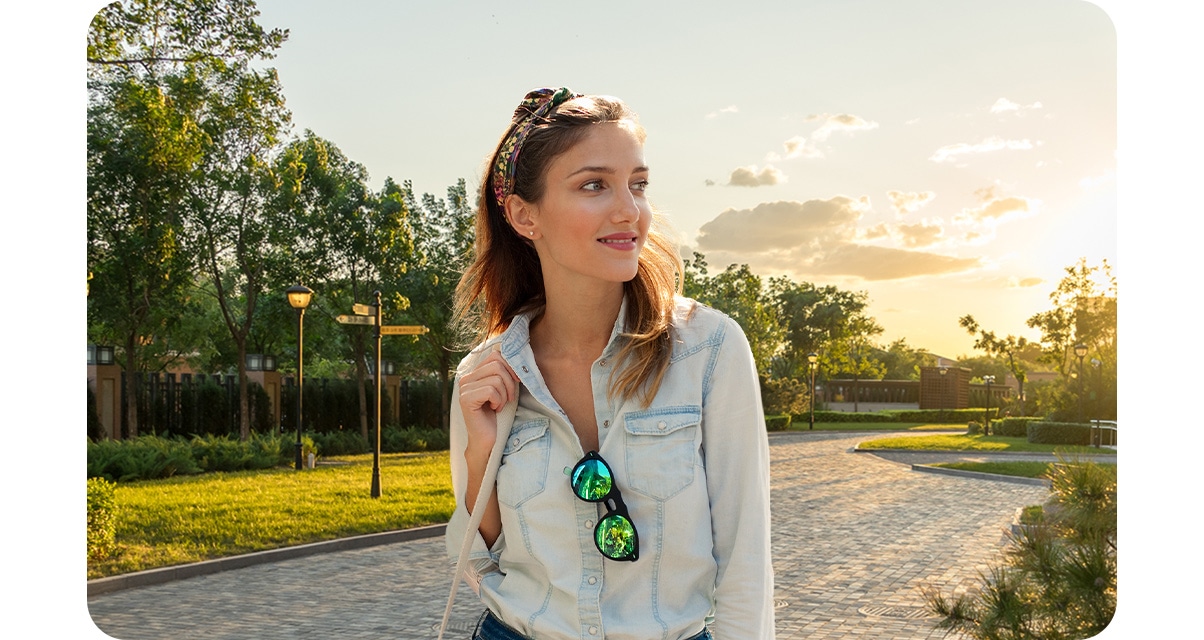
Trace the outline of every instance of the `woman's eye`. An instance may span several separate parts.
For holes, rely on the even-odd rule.
[[[603,189],[603,185],[601,180],[592,180],[582,185],[582,189],[589,191],[599,191]]]
[[[635,191],[644,191],[648,188],[649,180],[641,180],[636,182],[631,185],[631,189]]]

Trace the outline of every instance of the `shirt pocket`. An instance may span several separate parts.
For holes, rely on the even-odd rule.
[[[701,408],[695,405],[684,405],[624,413],[626,436],[626,483],[634,491],[659,500],[664,500],[674,496],[694,481],[698,431],[701,419]]]
[[[499,502],[511,507],[519,507],[526,501],[542,492],[546,484],[550,450],[551,435],[548,431],[550,420],[546,418],[537,418],[514,425],[504,447],[497,478],[497,490]]]

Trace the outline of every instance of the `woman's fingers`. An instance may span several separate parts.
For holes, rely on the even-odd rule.
[[[517,376],[501,356],[498,345],[494,345],[492,352],[472,370],[460,379],[460,399],[462,408],[466,411],[473,410],[480,410],[487,405],[492,411],[498,411],[508,402],[517,397],[519,384]]]

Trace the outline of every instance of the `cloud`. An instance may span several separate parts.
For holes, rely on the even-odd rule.
[[[878,122],[867,121],[860,117],[848,113],[833,115],[824,113],[808,115],[804,120],[808,122],[821,122],[819,128],[812,132],[811,137],[813,141],[824,141],[834,132],[852,133],[861,130],[870,130],[878,127]]]
[[[1003,113],[1014,113],[1018,116],[1023,116],[1027,111],[1039,109],[1043,108],[1041,102],[1035,102],[1029,105],[1021,105],[1004,98],[1000,98],[990,107],[989,111],[996,114]]]
[[[728,185],[737,186],[754,187],[779,184],[787,180],[786,176],[779,170],[769,165],[760,170],[754,165],[746,167],[740,167],[732,171]]]
[[[934,162],[951,162],[956,160],[958,156],[969,154],[979,154],[1002,150],[1030,150],[1035,146],[1029,139],[1017,140],[1006,140],[997,136],[992,136],[976,144],[958,143],[941,147],[928,159]]]
[[[892,190],[887,193],[892,208],[898,216],[913,213],[935,198],[936,194],[930,191],[920,192],[904,192]]]
[[[734,113],[738,112],[738,107],[735,105],[730,105],[730,106],[722,108],[717,111],[709,113],[705,117],[708,119],[713,119],[718,117],[723,114],[728,113]]]
[[[705,181],[705,185],[709,187],[709,186],[713,186],[716,184],[714,180],[710,179],[706,179]]]
[[[789,159],[801,157],[810,158],[822,158],[823,154],[813,143],[803,136],[794,136],[783,143],[786,153],[785,159]]]
[[[1035,277],[1019,278],[1015,276],[1008,277],[1008,286],[1011,288],[1031,288],[1043,284],[1045,280],[1039,277]]]
[[[997,190],[992,187],[976,192],[982,201],[979,206],[964,209],[955,218],[955,222],[972,223],[998,223],[1007,219],[1026,217],[1036,212],[1037,201],[1023,197],[998,197]]]
[[[897,228],[906,247],[915,248],[929,246],[937,243],[943,237],[943,227],[938,224],[932,224],[925,221],[914,224],[901,224]]]
[[[767,202],[750,209],[728,209],[701,227],[696,243],[699,251],[707,255],[712,264],[747,263],[757,269],[791,273],[798,277],[816,276],[851,276],[869,280],[885,280],[963,271],[981,266],[979,258],[960,258],[919,251],[863,244],[858,242],[888,237],[888,228],[882,223],[860,230],[857,225],[871,209],[869,197],[836,196],[825,200]],[[917,247],[943,234],[940,226],[922,223],[904,233]]]

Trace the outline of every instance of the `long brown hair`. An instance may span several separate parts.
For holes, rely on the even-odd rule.
[[[462,327],[475,326],[478,340],[500,334],[508,328],[516,315],[531,311],[541,313],[545,303],[544,283],[539,258],[531,242],[514,233],[493,193],[491,168],[496,164],[498,149],[494,149],[478,194],[474,256],[458,284],[455,297],[456,317]],[[608,395],[626,398],[637,397],[646,407],[655,395],[667,369],[671,353],[671,328],[676,293],[680,293],[684,266],[660,214],[654,213],[648,236],[639,257],[636,277],[623,284],[627,303],[622,346],[610,378]],[[529,202],[538,202],[544,194],[546,172],[553,159],[583,140],[591,125],[625,120],[635,124],[641,143],[645,134],[634,113],[620,99],[604,96],[581,96],[561,105],[528,133],[515,167],[513,192]],[[509,136],[509,129],[498,146]]]

